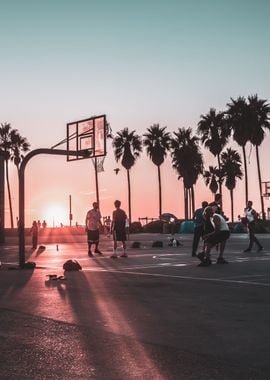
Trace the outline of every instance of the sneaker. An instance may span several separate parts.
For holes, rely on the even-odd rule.
[[[223,257],[218,257],[217,262],[217,264],[228,264],[228,260],[227,262]]]
[[[98,255],[102,255],[102,252],[101,251],[97,249],[96,251],[95,249],[95,253],[100,254]]]
[[[125,253],[121,254],[120,257],[128,258],[127,257],[129,256]]]
[[[91,253],[93,252],[88,252],[88,256],[90,257],[94,257],[95,256]]]
[[[252,249],[248,248],[243,251],[244,252],[250,252],[251,250]]]
[[[197,255],[198,259],[202,261],[204,260],[205,256],[204,252],[199,252]]]
[[[211,265],[212,263],[210,259],[209,258],[204,260],[199,264],[198,263],[198,267],[206,267]]]
[[[263,249],[262,245],[261,247],[258,248],[257,251],[258,252],[262,251]]]
[[[110,257],[110,258],[115,259],[117,259],[117,255],[116,254],[112,254]]]

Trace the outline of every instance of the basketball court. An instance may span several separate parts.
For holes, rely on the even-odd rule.
[[[2,320],[2,327],[8,324],[16,337],[22,337],[13,344],[25,351],[23,335],[29,330],[25,327],[20,330],[19,326],[38,326],[38,339],[33,342],[34,352],[41,345],[47,352],[47,358],[51,357],[52,350],[61,347],[61,357],[68,355],[69,345],[63,345],[63,328],[77,348],[74,353],[84,353],[91,365],[77,357],[77,368],[59,365],[66,378],[77,371],[84,371],[85,378],[93,378],[87,371],[94,370],[103,378],[107,376],[113,379],[126,378],[142,378],[169,379],[225,379],[238,379],[243,378],[266,379],[270,370],[268,357],[270,336],[268,327],[270,315],[269,302],[270,278],[270,235],[259,235],[266,250],[262,252],[242,253],[248,240],[247,235],[236,234],[231,237],[226,252],[227,265],[213,264],[209,267],[197,267],[199,261],[191,256],[192,235],[179,235],[182,246],[175,248],[167,246],[169,236],[144,234],[130,236],[129,247],[132,241],[141,241],[141,249],[128,249],[129,258],[111,259],[112,241],[106,237],[102,238],[99,248],[104,252],[102,257],[88,258],[86,236],[73,237],[73,242],[55,241],[51,243],[44,242],[45,249],[33,251],[26,244],[26,259],[37,263],[36,270],[1,271],[0,288],[1,307],[7,314],[7,320]],[[82,271],[65,273],[66,280],[50,280],[48,274],[63,275],[62,263],[71,258],[78,260],[82,267]],[[13,244],[7,244],[1,252],[1,261],[18,261],[18,248]],[[152,240],[163,240],[164,248],[152,248]],[[48,346],[48,339],[57,342],[58,346]],[[117,356],[117,367],[112,360],[112,351]],[[8,316],[18,322],[10,327]],[[48,367],[45,362],[40,367],[45,374]],[[28,347],[33,343],[27,338]],[[28,364],[20,362],[20,368]],[[216,255],[213,251],[213,262]]]
[[[182,245],[176,248],[168,246],[169,236],[150,234],[130,235],[130,240],[127,244],[129,257],[125,259],[119,257],[117,261],[110,258],[113,244],[111,238],[102,235],[100,246],[104,255],[88,258],[86,236],[72,236],[72,242],[61,241],[61,237],[53,243],[47,244],[45,237],[39,244],[45,244],[45,249],[32,251],[30,246],[26,246],[27,261],[34,261],[39,269],[61,273],[64,262],[69,259],[77,259],[85,272],[116,272],[142,276],[171,278],[189,281],[193,280],[237,284],[241,285],[270,286],[270,271],[268,271],[270,264],[270,235],[259,235],[265,250],[261,252],[242,253],[248,241],[247,234],[238,234],[232,235],[227,245],[225,257],[229,261],[229,265],[215,265],[217,254],[214,248],[212,252],[213,265],[208,268],[201,268],[197,267],[199,260],[190,256],[192,240],[192,235],[178,235]],[[18,259],[15,254],[16,246],[12,245],[4,248],[5,252],[13,252],[10,264],[15,263]],[[152,243],[155,240],[163,241],[163,248],[152,248]],[[132,248],[132,241],[140,241],[140,249]],[[6,262],[3,256],[2,262]],[[121,254],[121,248],[118,253]]]

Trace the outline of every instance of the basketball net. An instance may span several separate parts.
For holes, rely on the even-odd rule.
[[[97,173],[104,172],[104,168],[103,166],[105,158],[105,156],[103,156],[99,157],[91,158],[94,168],[95,168],[95,159],[96,161],[96,165]]]

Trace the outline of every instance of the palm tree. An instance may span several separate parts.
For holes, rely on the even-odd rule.
[[[230,130],[225,118],[225,112],[216,112],[215,108],[210,108],[209,114],[204,115],[200,115],[201,119],[198,124],[197,133],[201,136],[201,140],[205,147],[217,158],[218,162],[218,167],[220,170],[220,156],[221,152],[228,141],[230,134]],[[219,182],[219,191],[222,195],[222,184],[223,183]]]
[[[128,198],[129,218],[130,224],[132,220],[131,213],[131,200],[130,177],[130,170],[135,163],[137,158],[139,157],[142,150],[142,144],[141,137],[136,134],[135,135],[135,131],[129,131],[128,128],[124,128],[124,129],[116,133],[116,137],[113,138],[113,145],[115,157],[117,162],[121,159],[121,163],[123,167],[127,170],[128,188]]]
[[[9,203],[10,212],[11,228],[14,228],[13,217],[13,211],[12,207],[11,194],[9,178],[8,164],[10,157],[11,140],[10,136],[12,129],[10,124],[6,123],[2,124],[1,122],[0,135],[0,147],[2,152],[3,152],[5,159],[5,169],[7,186]]]
[[[10,157],[11,161],[13,161],[17,168],[18,173],[19,175],[19,170],[20,164],[24,156],[23,152],[24,153],[28,152],[30,149],[30,145],[26,138],[22,137],[18,132],[17,130],[11,130],[10,135],[10,143],[11,141],[10,150]]]
[[[218,192],[219,182],[220,184],[223,180],[223,178],[220,171],[217,167],[209,166],[209,170],[205,170],[203,173],[203,177],[205,181],[206,186],[209,186],[209,188],[213,194],[216,194],[217,190]]]
[[[246,145],[250,138],[250,111],[247,104],[245,97],[239,97],[235,100],[231,98],[231,103],[228,103],[227,106],[228,108],[226,112],[228,125],[232,130],[233,134],[233,138],[238,144],[238,145],[242,147],[242,151],[244,163],[245,183],[245,202],[247,205],[248,197],[248,177],[247,166],[246,149]]]
[[[267,101],[262,99],[258,99],[258,95],[248,96],[248,105],[250,117],[249,122],[250,120],[250,125],[249,129],[250,131],[250,142],[255,146],[256,152],[257,167],[259,184],[260,195],[262,216],[265,221],[264,198],[263,200],[262,188],[261,171],[260,164],[259,151],[259,147],[263,141],[265,137],[265,131],[270,129],[270,105]]]
[[[171,139],[172,158],[173,168],[177,171],[178,175],[178,179],[183,178],[184,194],[185,216],[186,220],[191,217],[191,212],[194,213],[195,204],[194,187],[197,181],[198,177],[203,171],[203,162],[202,155],[198,143],[199,139],[192,135],[192,128],[179,128],[178,132],[174,132],[175,137]]]
[[[29,150],[30,146],[26,139],[21,136],[16,129],[12,129],[10,124],[5,123],[1,124],[0,131],[0,148],[4,155],[5,159],[5,165],[6,179],[8,192],[9,206],[10,210],[11,228],[14,228],[13,213],[12,203],[11,198],[11,192],[9,178],[8,164],[9,160],[13,161],[19,171],[19,166],[23,157],[23,153]]]
[[[234,210],[233,191],[235,188],[236,184],[236,180],[237,178],[242,179],[243,175],[243,173],[241,167],[242,164],[240,155],[237,151],[230,148],[229,147],[226,151],[221,154],[221,170],[225,179],[225,185],[228,189],[230,191],[231,207],[231,221],[234,222]]]
[[[162,213],[162,201],[161,180],[161,176],[160,167],[163,163],[165,159],[170,148],[170,133],[166,132],[166,127],[160,127],[159,124],[155,124],[146,130],[148,132],[143,135],[144,137],[143,144],[146,148],[147,155],[149,156],[153,163],[157,166],[158,170],[159,195],[159,215],[163,214]]]

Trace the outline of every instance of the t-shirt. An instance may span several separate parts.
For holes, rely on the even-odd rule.
[[[255,215],[254,217],[255,210],[252,208],[246,208],[245,210],[245,214],[247,219],[249,223],[252,223],[255,219]]]
[[[125,225],[127,217],[127,216],[124,210],[120,209],[117,209],[113,211],[112,219],[114,223],[114,230],[121,230],[125,229]]]
[[[86,221],[86,226],[88,230],[93,231],[98,229],[99,227],[101,216],[100,211],[96,209],[92,209],[87,212]]]
[[[220,226],[219,230],[222,231],[229,231],[229,229],[228,225],[223,217],[219,214],[215,213],[211,219],[211,221],[213,225],[213,226],[215,229],[215,225],[213,219],[214,217],[218,217],[220,220]]]
[[[200,208],[196,210],[195,209],[194,218],[193,217],[194,221],[194,222],[196,226],[200,226],[204,225],[205,221],[205,220],[203,216],[204,208]]]

